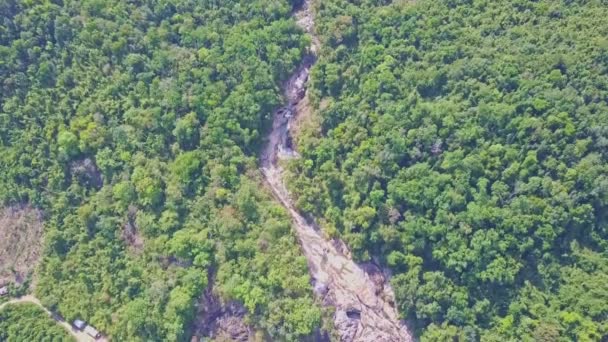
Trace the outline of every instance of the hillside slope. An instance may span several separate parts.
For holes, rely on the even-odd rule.
[[[86,0],[80,1],[0,1],[0,200],[5,206],[29,204],[45,213],[45,246],[37,279],[36,295],[48,309],[57,311],[68,320],[84,319],[114,340],[190,340],[191,335],[214,335],[195,320],[199,317],[218,318],[203,293],[233,311],[246,338],[263,337],[278,340],[302,340],[320,326],[320,309],[314,304],[307,268],[290,227],[288,214],[262,190],[255,157],[272,112],[282,101],[279,87],[300,61],[309,42],[291,17],[294,2],[269,0],[191,1],[176,0],[112,1]]]
[[[297,198],[298,208],[324,220],[320,223],[328,234],[341,237],[360,260],[378,259],[395,273],[392,281],[402,316],[414,322],[423,341],[480,340],[595,341],[608,334],[608,223],[606,219],[608,200],[608,39],[608,9],[602,1],[505,1],[467,0],[439,1],[360,1],[330,0],[317,3],[317,28],[323,48],[312,71],[312,100],[317,106],[321,121],[295,139],[302,158],[292,162],[291,191]]]

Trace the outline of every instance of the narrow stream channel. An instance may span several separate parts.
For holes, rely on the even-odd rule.
[[[276,199],[287,209],[292,219],[303,253],[307,259],[316,295],[322,300],[323,305],[335,307],[334,323],[341,341],[391,341],[408,342],[413,340],[411,334],[403,322],[399,320],[398,313],[394,305],[394,295],[383,272],[373,265],[359,265],[352,260],[346,247],[342,242],[326,240],[316,225],[306,220],[296,209],[283,181],[283,171],[278,162],[283,159],[298,157],[297,152],[292,149],[289,128],[290,123],[299,113],[298,104],[305,98],[310,67],[314,64],[320,44],[313,30],[314,23],[311,5],[312,0],[305,0],[303,6],[294,12],[294,16],[299,26],[311,36],[312,42],[309,53],[304,57],[300,66],[285,84],[284,93],[287,104],[273,113],[273,125],[268,137],[268,143],[260,155],[261,170],[267,183]]]

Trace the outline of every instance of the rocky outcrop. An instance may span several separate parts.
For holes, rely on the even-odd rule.
[[[219,297],[213,291],[213,287],[209,285],[199,300],[197,316],[194,334],[192,341],[203,341],[210,339],[217,341],[234,341],[243,342],[252,341],[254,333],[253,328],[244,323],[244,318],[247,312],[245,308],[239,303],[235,302],[222,303]],[[210,278],[210,284],[214,283],[212,278]]]

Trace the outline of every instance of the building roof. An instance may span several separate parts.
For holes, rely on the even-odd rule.
[[[2,287],[0,287],[0,295],[4,295],[8,294],[8,287],[6,286]]]

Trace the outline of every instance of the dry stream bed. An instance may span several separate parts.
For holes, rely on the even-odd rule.
[[[298,116],[301,106],[297,106],[306,96],[306,90],[310,69],[314,63],[319,46],[319,41],[313,32],[314,20],[310,6],[312,0],[306,0],[303,6],[294,13],[298,25],[313,37],[309,55],[304,57],[300,66],[285,84],[284,95],[288,103],[274,113],[272,129],[268,136],[268,141],[260,156],[261,170],[267,183],[276,199],[285,207],[292,219],[303,253],[307,260],[315,291],[324,304],[335,308],[334,321],[335,327],[342,341],[393,341],[408,342],[413,340],[410,332],[400,319],[394,304],[394,294],[387,281],[387,277],[379,268],[372,265],[359,265],[352,260],[345,245],[339,241],[325,239],[322,233],[314,223],[310,222],[298,212],[286,188],[283,178],[284,171],[279,164],[281,159],[297,157],[297,152],[292,150],[289,129],[291,121]]]

